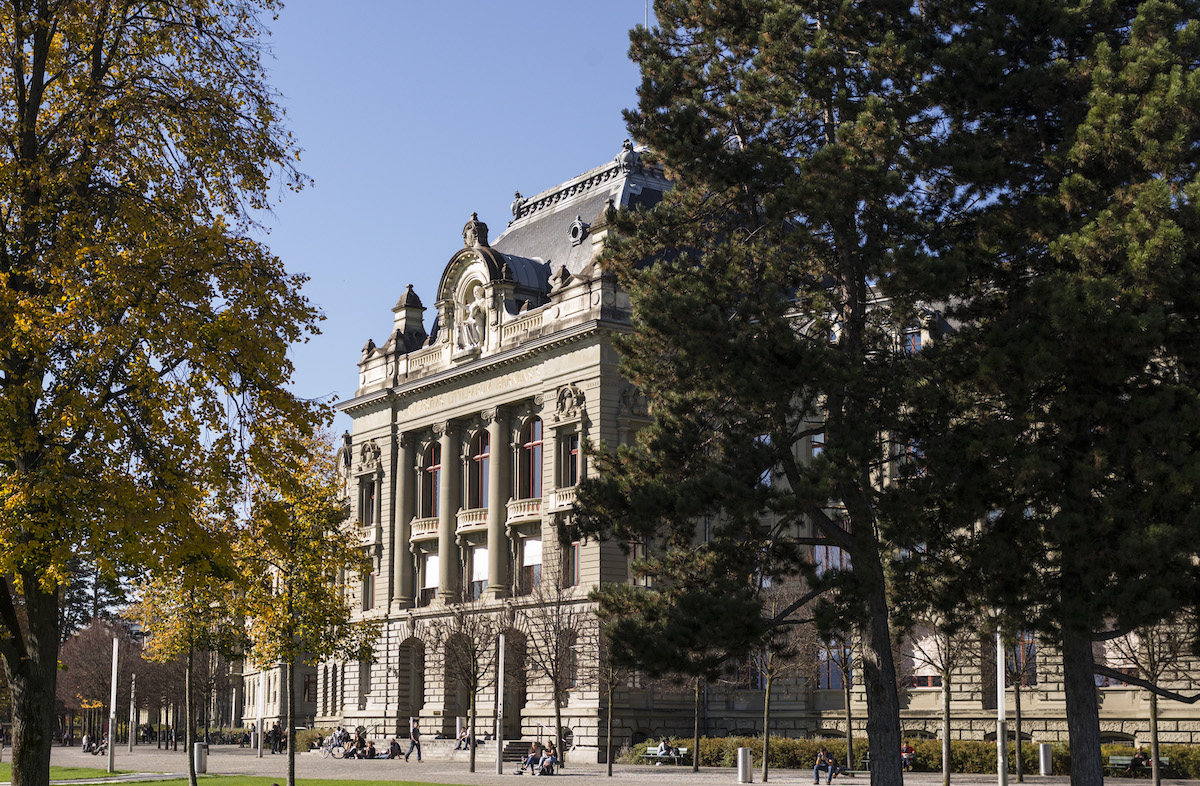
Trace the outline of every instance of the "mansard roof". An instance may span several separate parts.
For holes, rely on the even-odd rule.
[[[601,222],[610,199],[616,207],[656,204],[670,184],[658,169],[641,164],[641,153],[626,140],[624,148],[613,160],[552,188],[527,198],[517,195],[512,206],[514,218],[491,246],[507,259],[536,261],[555,270],[564,265],[571,274],[579,274],[592,259],[593,250],[591,244],[583,242],[590,227]]]
[[[439,300],[450,296],[455,280],[464,267],[478,258],[485,264],[490,281],[510,281],[526,292],[549,293],[551,273],[565,266],[570,274],[580,274],[592,261],[594,250],[592,244],[584,242],[591,228],[601,223],[610,201],[616,207],[656,204],[670,185],[659,169],[643,165],[640,152],[627,140],[621,152],[609,162],[529,198],[517,194],[512,206],[513,218],[494,243],[488,243],[488,228],[473,212],[463,229],[464,246],[449,259],[439,283],[437,296]]]

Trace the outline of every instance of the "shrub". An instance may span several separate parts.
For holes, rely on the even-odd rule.
[[[771,767],[777,769],[811,769],[821,745],[841,763],[845,763],[845,740],[773,737],[771,741]],[[705,767],[736,767],[737,748],[750,748],[755,769],[762,766],[762,737],[701,737],[699,751],[699,764]],[[966,740],[951,740],[951,771],[956,773],[983,774],[995,773],[996,749],[994,742]],[[1200,746],[1162,745],[1160,755],[1170,759],[1169,776],[1176,778],[1200,778]],[[927,772],[941,772],[941,741],[936,739],[909,739],[915,751],[914,770]],[[645,754],[647,747],[657,747],[658,739],[650,739],[635,746],[622,748],[615,761],[625,764],[650,764]],[[1070,773],[1071,754],[1065,743],[1053,743],[1051,749],[1051,775],[1066,775]],[[1022,746],[1023,771],[1028,775],[1039,773],[1038,743],[1026,741]],[[1101,750],[1103,761],[1107,764],[1110,756],[1133,755],[1134,749],[1127,745],[1104,745]],[[860,769],[867,746],[866,737],[855,737],[853,769]],[[675,737],[667,740],[674,747],[692,747],[693,739]],[[1015,745],[1010,743],[1008,750],[1009,772],[1015,774]]]
[[[299,754],[312,749],[314,742],[323,739],[333,732],[333,729],[325,728],[315,729],[309,729],[299,730],[295,732],[295,749]]]

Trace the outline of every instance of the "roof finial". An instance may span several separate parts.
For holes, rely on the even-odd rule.
[[[468,248],[488,246],[488,230],[486,224],[478,220],[477,213],[472,212],[471,216],[463,229],[464,246]]]

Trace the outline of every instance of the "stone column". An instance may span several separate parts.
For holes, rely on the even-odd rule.
[[[414,505],[416,480],[414,471],[415,461],[415,442],[411,435],[401,433],[398,438],[398,457],[394,472],[396,519],[394,523],[395,539],[392,547],[393,574],[394,578],[393,601],[398,608],[412,607],[414,602],[413,591],[414,584],[413,561],[410,551],[411,521],[415,513]]]
[[[489,468],[487,510],[488,580],[486,595],[490,598],[502,598],[508,594],[508,555],[510,547],[506,533],[507,507],[510,486],[511,452],[508,437],[507,419],[500,408],[482,412],[482,417],[487,424],[489,439]]]
[[[459,601],[459,582],[458,571],[459,559],[456,542],[456,530],[459,493],[459,443],[457,429],[449,422],[434,429],[439,438],[441,458],[440,466],[438,543],[439,569],[438,599],[442,604]]]

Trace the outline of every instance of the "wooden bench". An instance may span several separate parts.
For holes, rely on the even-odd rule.
[[[689,749],[685,747],[678,748],[678,753],[674,755],[659,755],[657,752],[657,745],[647,747],[644,755],[646,759],[660,763],[663,761],[668,761],[673,764],[680,764],[688,757]]]
[[[1105,770],[1113,775],[1124,775],[1127,769],[1133,760],[1134,756],[1120,756],[1114,755],[1109,757],[1109,761],[1105,766]],[[1160,770],[1165,770],[1169,767],[1170,757],[1166,756],[1159,757]],[[1135,775],[1144,773],[1149,777],[1152,773],[1152,768],[1148,765],[1130,774]]]

